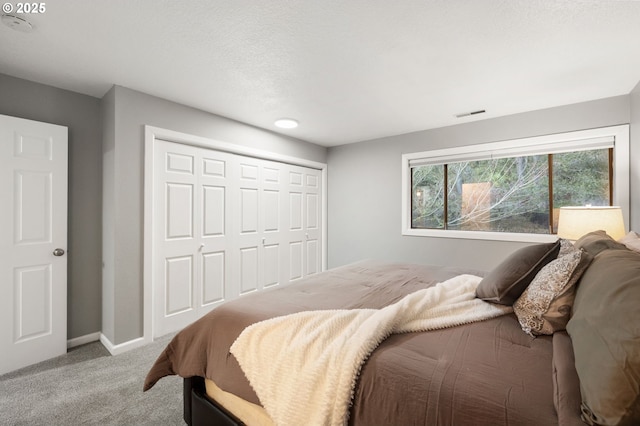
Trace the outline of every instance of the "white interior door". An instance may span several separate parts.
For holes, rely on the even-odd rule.
[[[0,115],[0,355],[0,374],[4,373],[66,353],[67,336],[67,261],[65,252],[67,248],[67,128],[60,126]]]
[[[224,301],[319,272],[321,263],[321,178],[318,170],[182,144],[157,140],[154,149],[154,224],[153,261],[154,337],[178,330],[192,322]]]

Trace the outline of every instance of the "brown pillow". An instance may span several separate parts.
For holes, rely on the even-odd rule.
[[[577,288],[572,317],[567,326],[567,330],[572,339],[576,368],[580,381],[583,417],[588,424],[623,425],[640,424],[640,254],[624,249],[607,249],[600,252],[583,275]]]
[[[539,244],[524,247],[514,252],[496,267],[481,281],[476,290],[476,297],[489,302],[506,305],[512,305],[523,292],[543,266],[556,258],[560,249],[560,240],[553,243]]]
[[[523,330],[529,335],[550,335],[557,331],[565,329],[570,316],[575,294],[575,284],[587,268],[593,257],[583,250],[574,248],[568,240],[562,240],[561,250],[558,258],[545,265],[513,305],[514,311]]]
[[[602,251],[608,249],[621,249],[626,250],[626,246],[617,242],[604,231],[600,230],[598,231],[594,231],[586,234],[576,241],[574,245],[577,248],[582,248],[593,256],[595,256]]]
[[[553,334],[552,359],[552,373],[554,397],[554,407],[555,405],[559,425],[584,425],[580,418],[581,411],[580,406],[581,402],[580,385],[579,379],[575,367],[575,361],[571,339],[565,331],[560,331]]]

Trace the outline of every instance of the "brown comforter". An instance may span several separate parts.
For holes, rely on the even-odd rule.
[[[383,341],[363,366],[351,410],[350,425],[545,425],[558,424],[558,416],[554,407],[554,381],[552,377],[553,342],[551,336],[534,338],[523,333],[514,315],[507,315],[491,320],[437,331],[393,335]],[[245,327],[255,322],[277,316],[307,310],[357,308],[379,308],[397,301],[409,293],[430,286],[459,274],[478,272],[407,264],[388,264],[366,261],[328,271],[289,285],[245,296],[220,306],[176,335],[150,370],[144,384],[145,391],[166,375],[177,374],[183,377],[200,376],[212,379],[221,388],[251,402],[260,403],[229,348]],[[579,411],[571,409],[562,415],[563,424],[579,424]],[[573,394],[576,389],[562,390]]]

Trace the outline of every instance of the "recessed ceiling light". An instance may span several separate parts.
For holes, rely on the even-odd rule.
[[[280,128],[291,129],[298,127],[298,121],[294,119],[288,118],[283,118],[276,120],[274,124],[276,126]]]
[[[27,33],[32,31],[33,27],[31,23],[25,19],[21,17],[15,15],[9,14],[3,14],[1,17],[2,22],[7,26],[12,29],[18,31]]]

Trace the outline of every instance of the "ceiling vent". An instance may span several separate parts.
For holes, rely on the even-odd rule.
[[[473,111],[464,113],[456,114],[455,117],[458,118],[466,117],[475,115],[480,114],[482,114],[486,112],[486,110],[476,110],[478,111]]]

